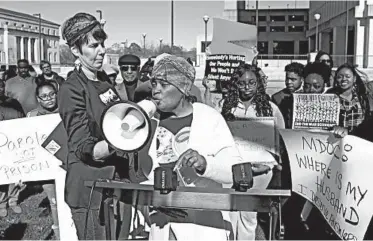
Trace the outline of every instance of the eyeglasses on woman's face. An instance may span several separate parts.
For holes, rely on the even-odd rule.
[[[243,89],[246,87],[250,87],[249,88],[257,85],[257,81],[253,79],[252,79],[248,81],[238,81],[237,84],[238,88]]]
[[[38,96],[39,99],[43,101],[48,101],[46,100],[54,99],[56,96],[56,92],[52,92],[48,94],[43,94]]]

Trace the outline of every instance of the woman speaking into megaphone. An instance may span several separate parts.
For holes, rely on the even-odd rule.
[[[122,178],[128,171],[128,167],[124,166],[128,162],[111,150],[108,144],[104,139],[100,124],[100,118],[107,105],[120,100],[107,75],[101,70],[106,50],[104,44],[107,36],[100,22],[92,15],[85,13],[78,13],[66,21],[62,27],[62,35],[69,46],[78,63],[73,72],[61,87],[59,94],[59,112],[68,137],[68,149],[67,174],[65,188],[65,199],[71,210],[79,239],[90,239],[101,240],[105,239],[105,228],[99,220],[99,210],[102,199],[101,191],[94,190],[90,206],[90,188],[84,186],[84,181],[93,181],[100,178],[107,179],[112,179],[115,173]]]
[[[221,114],[209,106],[199,103],[195,103],[195,98],[189,93],[195,79],[195,69],[185,59],[167,54],[156,57],[151,79],[152,93],[152,98],[157,108],[157,124],[153,128],[154,134],[149,149],[137,152],[141,163],[150,155],[152,164],[149,170],[142,171],[147,174],[147,183],[153,184],[154,170],[158,167],[169,167],[173,168],[177,165],[192,167],[198,176],[214,181],[213,183],[232,185],[232,165],[243,161],[236,148],[234,140],[226,123]],[[217,240],[226,240],[226,232],[221,212],[217,212],[216,217],[212,212],[194,211],[193,218],[189,217],[187,212],[161,210],[157,209],[152,211],[150,216],[151,226],[150,240],[171,239],[200,240],[210,239]],[[208,216],[208,226],[201,224],[206,222]]]

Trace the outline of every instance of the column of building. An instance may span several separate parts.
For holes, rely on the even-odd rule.
[[[8,38],[8,25],[7,21],[4,25],[4,44],[5,60],[5,65],[8,66],[9,64],[9,55]]]

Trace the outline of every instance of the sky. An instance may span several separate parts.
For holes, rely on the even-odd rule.
[[[41,13],[42,18],[56,23],[61,24],[67,19],[78,12],[86,12],[90,13],[98,18],[99,14],[95,10],[101,10],[106,21],[105,30],[109,36],[105,46],[110,46],[115,43],[120,43],[128,40],[128,43],[135,42],[143,46],[143,39],[142,34],[146,32],[146,46],[152,45],[159,46],[159,39],[163,38],[163,44],[169,44],[171,41],[171,0],[155,1],[59,1],[8,1],[0,0],[0,7],[16,11],[30,14]],[[174,45],[181,46],[187,49],[195,47],[196,43],[196,37],[204,33],[204,27],[203,16],[207,15],[211,18],[215,17],[222,18],[224,9],[224,1],[188,1],[174,0]],[[271,3],[260,1],[259,6],[270,4],[273,8],[286,6],[286,3],[298,2],[298,7],[306,2],[303,0],[293,0],[291,1],[271,1]],[[208,31],[212,31],[212,21],[208,21]],[[251,1],[255,6],[255,0],[247,0],[251,6]]]

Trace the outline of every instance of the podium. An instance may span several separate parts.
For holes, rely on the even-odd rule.
[[[103,180],[97,181],[95,187],[105,189],[118,189],[125,190],[130,199],[122,200],[129,204],[135,205],[159,207],[202,210],[219,211],[244,211],[263,212],[270,213],[270,218],[272,217],[271,213],[274,207],[276,207],[280,204],[281,198],[286,198],[291,196],[291,190],[266,190],[250,189],[246,192],[238,192],[232,189],[224,188],[208,188],[210,189],[195,187],[178,187],[176,191],[173,191],[168,194],[162,194],[154,189],[152,185],[135,184],[109,180]],[[111,207],[113,202],[113,198],[109,198],[104,201],[104,211],[107,240],[115,240],[114,213]],[[94,181],[86,181],[85,184],[88,187],[92,187]],[[271,238],[272,226],[271,220],[270,225],[269,237]]]

